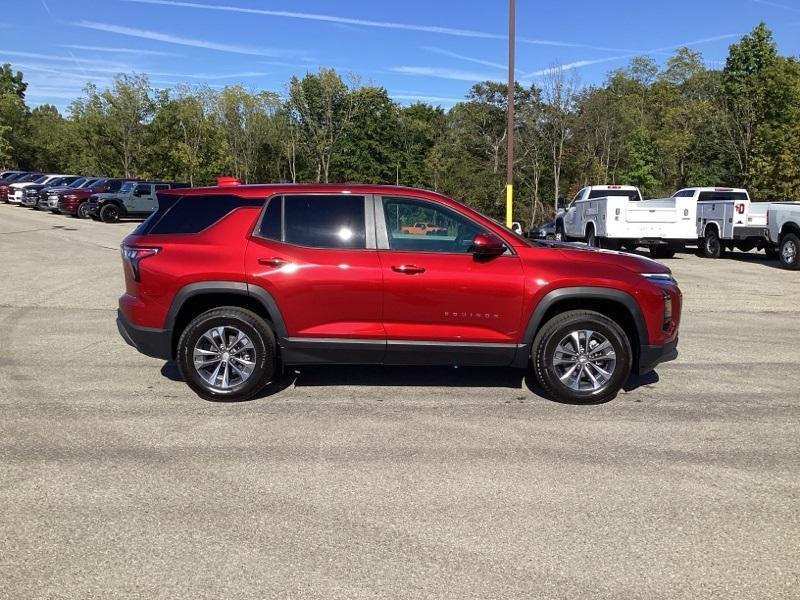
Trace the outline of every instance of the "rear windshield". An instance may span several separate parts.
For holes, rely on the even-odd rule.
[[[747,194],[743,192],[721,191],[716,191],[712,192],[702,192],[699,194],[698,201],[713,201],[736,200],[748,200]]]
[[[590,199],[609,197],[625,197],[629,200],[634,201],[640,201],[640,196],[637,190],[627,190],[611,189],[609,190],[591,190],[588,197]]]

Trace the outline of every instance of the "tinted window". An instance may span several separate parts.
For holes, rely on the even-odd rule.
[[[383,206],[388,235],[389,249],[396,250],[457,253],[469,252],[475,233],[487,231],[472,221],[445,207],[426,201],[407,198],[383,197]]]
[[[121,186],[119,190],[119,191],[123,193],[127,193],[132,191],[135,184],[135,182],[129,181],[125,181]]]
[[[607,197],[625,197],[629,200],[634,201],[639,201],[640,199],[639,193],[635,190],[625,190],[612,189],[608,190],[594,190],[590,191],[588,198],[591,199]]]
[[[259,207],[263,205],[264,199],[250,199],[227,195],[211,195],[209,196],[183,196],[176,202],[169,195],[159,200],[159,207],[153,219],[137,233],[168,234],[197,233],[212,225],[237,208],[244,206],[252,206]]]
[[[282,198],[279,197],[271,199],[263,214],[258,234],[262,237],[279,241],[281,240],[282,226]]]
[[[286,196],[284,200],[284,240],[288,243],[317,248],[340,248],[361,249],[366,247],[364,196],[342,195],[308,195]]]
[[[109,192],[116,192],[120,191],[123,182],[121,180],[117,180],[115,181],[111,181],[107,183],[106,190]]]
[[[148,184],[140,184],[135,187],[134,192],[143,195],[150,195],[152,190],[151,186]]]
[[[700,201],[713,201],[736,200],[746,200],[748,199],[746,194],[742,192],[731,192],[715,191],[713,192],[700,192],[698,199]]]

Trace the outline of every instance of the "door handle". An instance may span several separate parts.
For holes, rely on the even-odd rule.
[[[412,275],[416,274],[425,273],[425,268],[415,265],[398,265],[396,266],[392,266],[392,270],[400,273]]]
[[[271,258],[258,258],[257,261],[259,264],[267,266],[274,268],[279,268],[287,264],[289,262],[283,258],[277,257],[273,257]]]

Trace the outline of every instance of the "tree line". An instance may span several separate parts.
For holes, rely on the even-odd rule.
[[[203,85],[154,90],[145,74],[119,74],[107,90],[89,84],[63,115],[52,105],[26,106],[24,76],[7,64],[0,69],[0,165],[47,171],[178,179],[194,185],[212,183],[219,174],[231,174],[246,182],[351,182],[388,183],[424,187],[451,195],[498,219],[504,215],[507,85],[492,80],[474,84],[464,100],[447,110],[418,101],[406,106],[393,102],[385,89],[324,69],[289,79],[285,93],[248,90],[237,84],[217,90]],[[584,185],[600,183],[637,184],[646,197],[668,195],[680,187],[708,185],[747,187],[756,200],[800,198],[800,60],[779,54],[771,33],[762,22],[731,47],[723,69],[707,68],[700,53],[688,48],[678,49],[661,68],[649,57],[636,57],[625,67],[609,73],[603,85],[581,86],[576,77],[554,66],[537,84],[515,88],[515,219],[531,224],[552,215],[556,198],[569,197]]]

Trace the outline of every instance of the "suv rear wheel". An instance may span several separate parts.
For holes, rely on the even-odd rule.
[[[600,403],[613,399],[624,384],[631,370],[632,356],[630,344],[622,328],[609,318],[597,312],[576,310],[559,314],[546,323],[537,335],[533,343],[532,360],[536,378],[550,397],[557,401],[573,403]]]
[[[259,392],[272,378],[276,371],[276,346],[275,337],[270,327],[256,313],[236,307],[222,307],[204,312],[190,322],[181,335],[177,348],[177,364],[182,376],[191,389],[204,399],[218,401],[240,401],[249,399]]]

